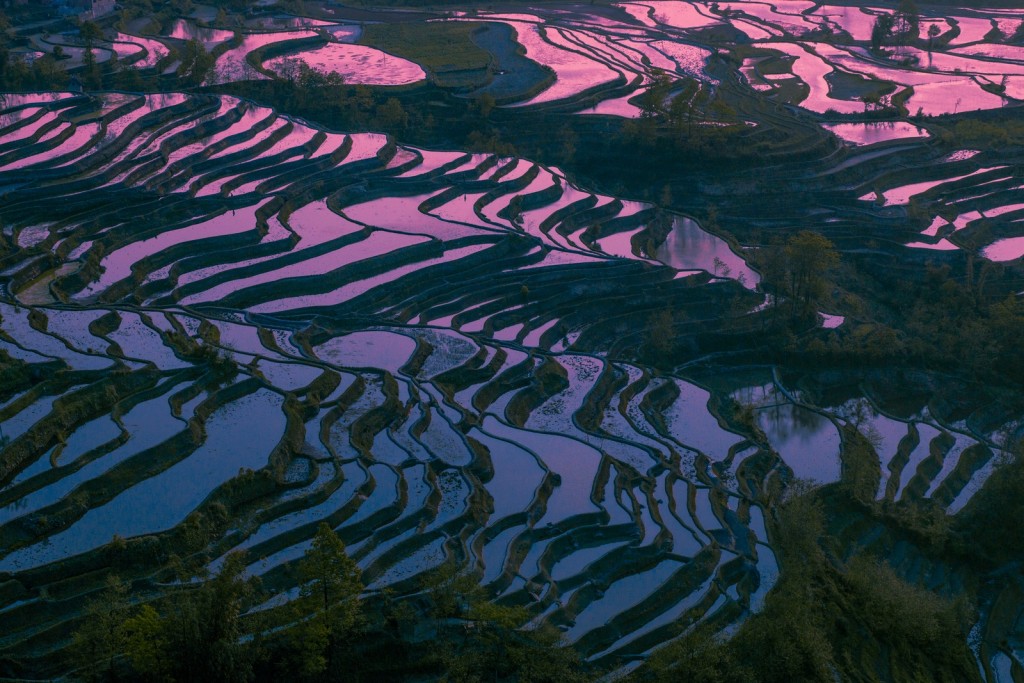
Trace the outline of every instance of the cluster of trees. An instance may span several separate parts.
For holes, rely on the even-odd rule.
[[[327,72],[315,69],[300,61],[296,61],[287,79],[269,86],[278,95],[277,100],[290,112],[314,117],[326,122],[333,119],[332,127],[356,128],[379,130],[395,135],[401,135],[413,127],[424,126],[431,128],[435,125],[432,119],[407,110],[399,98],[364,85],[346,86],[343,77],[335,72]],[[230,89],[235,92],[244,93],[267,88],[268,84],[246,83],[231,83]]]
[[[765,288],[773,297],[773,310],[777,315],[784,312],[795,322],[815,316],[821,307],[829,303],[832,285],[830,279],[831,272],[839,265],[840,259],[833,243],[821,234],[810,231],[800,231],[780,244],[774,244],[758,255],[758,265],[763,269]]]
[[[898,271],[857,273],[856,269],[846,269],[844,277],[853,278],[846,286],[856,288],[873,302],[872,321],[853,325],[824,341],[820,339],[800,340],[794,347],[805,361],[839,365],[892,364],[957,373],[973,381],[982,381],[995,386],[1019,387],[1024,378],[1024,362],[1019,353],[1019,341],[1024,332],[1024,306],[1013,293],[1006,293],[998,272],[1002,266],[986,262],[978,268],[969,268],[966,274],[956,277],[949,266],[925,266],[923,278]]]
[[[896,11],[892,13],[882,13],[877,16],[872,26],[871,41],[871,49],[878,50],[885,44],[892,41],[901,46],[905,46],[915,43],[919,38],[920,16],[913,0],[902,0]],[[933,39],[940,33],[937,25],[933,24],[929,30],[929,50]]]
[[[46,90],[61,88],[67,84],[68,76],[54,55],[46,55],[31,62],[22,58],[12,51],[13,45],[8,30],[11,26],[8,16],[0,10],[0,90],[16,91],[33,89]]]
[[[440,679],[454,682],[497,681],[573,683],[597,679],[602,673],[585,667],[573,649],[561,646],[559,632],[549,627],[523,628],[530,615],[522,608],[487,601],[474,577],[447,563],[424,579],[419,596],[399,601],[385,595],[371,605],[362,598],[361,574],[330,527],[322,524],[298,568],[299,596],[287,606],[246,612],[265,598],[257,581],[245,577],[243,556],[229,555],[217,575],[195,580],[195,571],[181,568],[159,601],[136,606],[128,584],[111,576],[101,597],[91,602],[72,643],[77,678],[88,681],[277,681],[285,677],[297,681]],[[977,681],[979,676],[965,636],[975,614],[966,598],[940,595],[907,582],[886,561],[868,554],[833,555],[830,549],[848,546],[849,540],[835,537],[829,529],[846,527],[851,514],[882,523],[885,535],[915,533],[915,510],[883,510],[880,503],[857,501],[843,485],[812,489],[796,485],[776,507],[772,520],[772,542],[783,571],[762,609],[726,639],[714,619],[694,625],[628,678],[631,683],[687,681],[693,683],[833,681],[837,671],[850,676],[887,671],[891,680]],[[1004,522],[1008,515],[1024,514],[1024,459],[1016,459],[1001,467],[961,518],[941,524],[930,546],[934,561],[980,563],[991,568],[1019,559],[1024,547]]]
[[[663,72],[655,73],[652,83],[637,98],[637,105],[641,112],[640,120],[628,122],[624,131],[626,136],[642,146],[662,146],[667,143],[677,150],[703,140],[713,134],[707,127],[701,124],[710,120],[720,124],[736,122],[736,111],[720,97],[716,97],[710,88],[698,80],[688,77],[676,79]]]
[[[61,45],[54,46],[52,52],[33,59],[25,59],[16,51],[11,37],[5,30],[10,24],[6,16],[0,13],[0,89],[13,91],[62,89],[68,86],[70,79],[65,51]],[[93,21],[83,21],[78,24],[79,38],[85,43],[81,66],[76,73],[86,91],[112,87],[127,90],[152,90],[158,87],[156,74],[151,70],[145,73],[126,64],[121,64],[114,55],[106,64],[101,65],[96,59],[95,44],[103,39],[103,28]]]
[[[52,55],[45,55],[30,62],[12,53],[8,47],[0,44],[0,89],[8,91],[39,90],[52,90],[65,88],[69,80],[68,74],[56,58]]]
[[[184,86],[199,86],[207,79],[216,64],[216,57],[208,52],[202,43],[194,39],[187,41],[184,47],[180,52],[180,62],[176,74]]]
[[[531,616],[522,608],[497,605],[486,599],[474,576],[461,573],[453,563],[445,564],[425,579],[419,596],[399,601],[388,595],[367,603],[359,569],[347,555],[343,543],[329,526],[322,523],[298,568],[299,595],[284,606],[251,609],[267,599],[258,580],[246,577],[244,555],[229,555],[214,577],[176,563],[174,581],[163,586],[164,596],[149,604],[133,605],[130,585],[112,576],[101,596],[89,603],[71,648],[76,678],[93,683],[130,680],[172,683],[279,681],[285,678],[299,682],[443,677],[453,682],[496,680],[573,683],[591,679],[574,650],[560,646],[561,633],[551,627],[523,628]]]
[[[632,683],[747,683],[829,682],[839,680],[878,680],[893,680],[978,681],[978,672],[965,638],[973,615],[966,600],[946,598],[904,581],[884,560],[864,555],[840,559],[827,549],[847,546],[829,533],[829,518],[837,512],[828,499],[830,491],[816,490],[792,495],[777,508],[773,542],[781,560],[782,574],[766,600],[763,610],[751,616],[731,639],[717,637],[715,625],[700,625],[659,651],[632,678]]]
[[[111,575],[102,595],[88,605],[86,618],[74,635],[72,649],[78,677],[90,682],[126,680],[191,683],[217,680],[227,683],[250,681],[266,652],[259,639],[244,641],[247,627],[261,628],[258,617],[245,622],[243,612],[260,598],[259,582],[245,576],[245,555],[229,554],[219,572],[211,578],[203,569],[175,561],[173,580],[162,599],[136,607],[131,604],[130,586]],[[312,545],[300,565],[300,595],[284,618],[294,623],[287,631],[287,649],[299,665],[300,680],[317,680],[325,672],[337,668],[340,645],[357,624],[360,612],[359,596],[362,589],[358,568],[345,552],[343,543],[325,524],[318,531]]]
[[[984,489],[955,521],[953,531],[962,539],[970,539],[964,544],[963,553],[969,560],[997,571],[1005,565],[1019,563],[1024,555],[1024,537],[1009,520],[1023,519],[1024,513],[1024,457],[1018,455],[1001,464],[986,484]],[[1015,450],[1021,450],[1018,443]]]

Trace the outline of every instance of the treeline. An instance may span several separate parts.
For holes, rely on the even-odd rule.
[[[685,635],[657,652],[629,683],[750,683],[825,682],[863,680],[961,682],[981,681],[977,659],[968,645],[968,633],[979,620],[978,606],[991,605],[1009,583],[1005,577],[1024,561],[1024,537],[1012,522],[1024,515],[1024,459],[1017,444],[963,511],[953,517],[931,499],[892,502],[874,500],[878,484],[877,458],[868,438],[847,439],[843,481],[813,490],[794,484],[771,514],[772,541],[782,572],[760,612],[750,616],[732,637],[722,637],[714,623],[696,624]],[[926,589],[903,578],[905,574],[945,579],[937,582],[942,593]],[[874,477],[859,476],[857,460],[869,461]],[[988,640],[996,647],[1003,636],[990,623]]]
[[[11,27],[11,21],[4,12],[0,10],[0,90],[50,90],[65,87],[68,81],[68,75],[55,56],[49,55],[36,59],[31,63],[21,58],[12,50],[19,45],[8,32]]]
[[[163,596],[139,605],[137,594],[128,583],[110,575],[104,591],[89,604],[71,643],[69,664],[75,679],[91,682],[146,681],[165,683],[240,683],[288,680],[300,682],[438,679],[467,682],[486,680],[564,683],[591,680],[597,672],[588,672],[573,649],[560,647],[560,632],[550,626],[523,628],[531,616],[524,608],[494,604],[487,599],[474,576],[460,573],[453,563],[446,563],[423,579],[420,593],[398,601],[385,591],[365,599],[360,570],[346,554],[343,543],[329,526],[322,523],[295,572],[299,586],[292,600],[280,604],[262,590],[259,580],[246,576],[246,560],[242,554],[230,554],[212,577],[199,567],[175,561],[167,581],[159,585]]]
[[[794,496],[777,508],[774,543],[783,569],[761,612],[750,616],[731,639],[716,635],[714,625],[699,625],[657,653],[632,679],[630,683],[749,683],[832,682],[840,680],[870,680],[958,682],[981,680],[966,639],[974,614],[965,598],[946,598],[904,581],[882,558],[863,556],[842,557],[845,547],[828,531],[829,517],[843,512],[828,502],[829,494],[820,491]]]
[[[852,258],[846,259],[842,276],[833,275],[833,282],[842,277],[847,291],[858,291],[860,296],[845,294],[831,299],[861,320],[826,335],[795,340],[787,345],[794,354],[802,355],[805,362],[858,367],[893,365],[939,371],[997,387],[1019,387],[1024,378],[1024,362],[1019,353],[1019,341],[1024,333],[1024,305],[1012,290],[1020,284],[1018,277],[1002,266],[968,256],[967,272],[958,276],[949,265],[922,264],[914,267],[924,272],[907,274],[900,270],[865,267]]]

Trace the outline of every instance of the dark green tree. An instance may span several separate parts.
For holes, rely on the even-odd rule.
[[[795,301],[804,312],[811,310],[827,296],[829,282],[827,275],[839,262],[839,257],[832,242],[820,234],[808,231],[802,231],[788,240],[782,252],[785,271],[784,293]]]
[[[918,38],[919,32],[920,17],[916,6],[912,0],[902,0],[893,18],[893,32],[897,38],[900,45],[905,46],[911,44]]]
[[[130,608],[128,597],[129,585],[113,575],[107,577],[105,588],[98,597],[87,603],[81,625],[73,634],[71,651],[73,663],[79,676],[86,681],[95,682],[119,680],[116,660],[125,652],[128,642],[128,631],[125,624]]]
[[[893,15],[888,13],[884,13],[877,16],[872,26],[871,39],[871,48],[878,51],[882,46],[892,35],[895,23],[895,19]]]
[[[299,564],[300,596],[293,605],[297,619],[303,620],[292,632],[294,647],[300,654],[299,665],[303,674],[313,678],[325,676],[332,677],[340,671],[342,648],[346,640],[356,629],[361,619],[361,603],[359,597],[363,589],[360,570],[354,561],[347,556],[344,544],[328,524],[320,523],[311,547]]]
[[[79,25],[79,35],[85,42],[88,47],[90,47],[98,40],[102,39],[103,35],[103,29],[97,24],[95,22],[86,20]]]
[[[191,581],[190,572],[184,572],[166,602],[161,614],[148,605],[125,624],[129,635],[127,654],[133,666],[143,680],[183,683],[202,683],[208,681],[222,681],[228,683],[244,683],[252,677],[252,649],[241,642],[243,633],[240,618],[243,608],[254,596],[256,589],[254,581],[244,578],[245,560],[243,553],[229,554],[219,574],[205,581]]]

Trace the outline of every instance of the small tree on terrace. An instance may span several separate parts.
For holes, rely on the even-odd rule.
[[[871,47],[874,51],[880,49],[886,40],[892,35],[895,22],[895,20],[892,14],[884,13],[877,16],[872,28],[871,37]]]
[[[815,310],[815,306],[826,298],[828,286],[827,273],[839,264],[839,257],[832,242],[820,234],[809,231],[802,231],[788,240],[782,252],[785,273],[783,285],[784,292],[797,305],[799,313],[805,313]]]
[[[893,30],[899,41],[900,45],[905,46],[914,42],[918,37],[919,33],[920,17],[916,6],[912,0],[902,0],[893,18]]]
[[[127,654],[137,675],[134,680],[185,683],[204,683],[208,681],[227,683],[244,683],[251,678],[254,651],[242,642],[242,616],[244,608],[256,595],[256,581],[244,577],[246,564],[244,553],[231,553],[219,573],[200,582],[190,581],[192,572],[178,562],[179,581],[163,602],[161,612],[149,605],[143,606],[138,613],[125,623],[128,638]]]
[[[933,23],[929,27],[927,32],[928,38],[928,51],[930,55],[933,48],[934,39],[940,35],[941,30],[938,24]]]
[[[659,114],[671,88],[672,82],[670,76],[664,72],[659,70],[655,72],[651,83],[639,98],[639,107],[641,111],[641,117],[646,118],[653,118]]]
[[[85,41],[87,46],[91,48],[95,41],[102,39],[103,35],[103,31],[101,27],[94,22],[86,20],[82,22],[79,27],[79,33],[81,38]]]

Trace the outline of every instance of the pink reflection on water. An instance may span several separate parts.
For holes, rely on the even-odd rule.
[[[523,22],[507,22],[516,30],[517,40],[526,50],[526,56],[554,71],[556,78],[555,82],[538,95],[525,103],[516,106],[544,103],[567,98],[578,94],[586,89],[612,81],[619,77],[619,73],[600,61],[569,50],[580,50],[579,46],[573,46],[554,28],[544,28]]]
[[[982,255],[989,260],[996,262],[1006,262],[1015,260],[1024,256],[1024,237],[1013,237],[999,240],[990,245],[983,250]]]
[[[78,96],[73,93],[65,92],[43,92],[41,93],[0,93],[0,109],[4,110],[24,106],[31,104],[48,104],[73,97]]]
[[[210,238],[234,234],[256,229],[256,205],[228,212],[198,223],[164,232],[156,236],[141,240],[116,249],[101,261],[103,272],[99,279],[91,284],[78,297],[86,297],[97,294],[111,285],[131,275],[133,265],[146,257],[159,253],[176,245]]]
[[[419,155],[412,150],[402,147],[398,147],[395,152],[384,168],[391,169],[398,168],[415,161],[419,161]]]
[[[923,236],[936,237],[939,229],[949,224],[948,221],[940,216],[936,216],[928,228],[921,233]]]
[[[646,26],[653,28],[657,26],[657,22],[650,16],[652,9],[649,5],[637,3],[623,3],[616,6],[621,8],[627,12],[633,19]]]
[[[318,201],[297,210],[287,219],[292,231],[287,230],[276,216],[268,220],[269,230],[264,242],[268,241],[271,233],[278,232],[280,239],[286,239],[293,234],[298,237],[298,243],[291,248],[291,254],[364,230],[363,226],[353,223],[330,211],[325,201]],[[220,273],[250,266],[280,258],[277,254],[231,263],[224,263],[181,274],[178,279],[179,286],[203,280]]]
[[[945,239],[943,239],[934,244],[919,242],[908,243],[906,246],[910,248],[939,251],[953,251],[960,248]]]
[[[855,41],[866,41],[870,39],[872,28],[878,14],[882,10],[874,9],[869,13],[866,8],[851,6],[845,6],[823,5],[815,11],[816,15],[826,17],[852,36]]]
[[[944,114],[1000,108],[1006,103],[1001,96],[982,90],[974,80],[969,77],[961,77],[953,81],[919,86],[915,86],[915,92],[907,106],[914,113],[921,111],[924,115],[935,116]]]
[[[758,41],[770,39],[774,37],[782,37],[784,34],[780,30],[773,28],[766,28],[754,22],[742,19],[735,18],[730,20],[731,25],[752,40]]]
[[[477,253],[491,246],[491,244],[482,244],[447,250],[443,256],[391,269],[380,275],[350,283],[325,294],[292,297],[269,302],[251,307],[249,310],[255,313],[272,313],[312,307],[335,305],[350,300],[375,288],[395,281],[407,275],[432,266],[455,261]]]
[[[825,128],[845,141],[855,145],[869,145],[898,139],[919,138],[929,137],[928,131],[922,128],[907,122],[898,121],[896,122],[861,123],[823,124]]]
[[[497,178],[501,183],[510,182],[520,178],[526,174],[533,167],[532,163],[524,159],[515,159],[512,163],[513,165],[507,171],[503,168],[501,178]]]
[[[444,240],[452,240],[479,234],[479,229],[446,221],[435,216],[421,212],[418,207],[427,199],[436,194],[432,192],[411,197],[384,197],[360,204],[345,207],[342,211],[345,217],[363,224],[403,233],[424,235]]]
[[[415,235],[404,235],[376,230],[364,239],[324,254],[305,259],[297,263],[283,266],[277,269],[238,279],[217,286],[203,293],[190,296],[181,301],[186,305],[195,303],[216,301],[237,291],[263,284],[274,283],[281,283],[291,278],[305,278],[321,276],[355,263],[375,258],[400,249],[427,241],[426,237]],[[282,290],[287,288],[282,284]]]
[[[991,58],[1016,62],[1024,62],[1024,50],[1021,46],[1004,44],[983,43],[969,46],[951,49],[948,53],[962,55],[987,57]]]
[[[224,53],[217,61],[214,74],[207,79],[207,85],[223,83],[241,80],[264,80],[268,78],[246,60],[248,54],[260,48],[279,42],[316,37],[317,33],[311,30],[299,30],[264,33],[246,34],[238,46]]]
[[[737,10],[758,18],[762,22],[781,28],[788,34],[797,35],[816,29],[823,21],[815,17],[801,14],[803,9],[808,9],[814,5],[810,3],[807,7],[797,8],[795,4],[791,5],[793,11],[788,13],[781,11],[780,3],[742,2],[722,4],[720,9],[727,10]]]
[[[800,78],[810,89],[809,96],[799,105],[818,114],[830,110],[846,114],[864,112],[864,105],[857,101],[835,99],[829,95],[830,87],[825,77],[834,71],[834,67],[813,51],[812,46],[802,43],[759,43],[757,47],[776,50],[795,58],[791,67],[793,74]]]
[[[123,43],[128,43],[140,46],[146,51],[145,56],[132,62],[131,66],[141,68],[154,67],[160,59],[164,57],[169,53],[169,49],[162,43],[153,39],[143,38],[122,33],[117,33],[117,40]],[[119,59],[123,58],[119,53]]]
[[[1024,64],[979,59],[963,54],[956,54],[934,51],[929,55],[926,51],[909,47],[900,49],[900,54],[917,59],[917,65],[921,68],[949,73],[986,74],[1000,77],[1004,75],[1024,75]],[[1024,59],[1024,48],[1017,47],[1017,59]]]
[[[753,289],[760,279],[757,273],[751,269],[742,258],[733,252],[725,241],[703,230],[692,218],[677,216],[674,221],[672,230],[667,238],[658,248],[655,255],[659,261],[678,270],[700,269],[717,276],[738,279],[742,278],[745,286]]]
[[[952,41],[952,44],[959,45],[981,41],[993,29],[990,20],[981,18],[958,16],[948,17],[956,22],[960,30],[960,34]]]
[[[654,41],[638,40],[622,40],[621,42],[643,55],[650,63],[651,68],[662,70],[670,73],[675,71],[677,67],[676,62],[655,46]]]
[[[101,131],[100,123],[89,123],[76,126],[74,132],[61,143],[50,149],[0,166],[0,171],[7,171],[16,170],[53,161],[65,157],[79,157],[91,146],[90,141]],[[48,133],[39,141],[51,140],[58,133],[66,130],[67,126],[62,126],[55,129],[52,135]]]
[[[653,0],[644,3],[654,10],[653,17],[659,23],[676,28],[689,29],[702,28],[722,24],[721,18],[711,16],[707,10],[703,11],[693,3],[680,0]]]
[[[437,170],[443,166],[448,164],[463,156],[464,153],[455,151],[439,151],[418,149],[419,154],[423,157],[420,164],[397,177],[412,177],[426,174]]]
[[[56,120],[58,115],[54,112],[47,112],[33,122],[25,124],[0,136],[0,144],[6,144],[34,136],[40,129]],[[15,124],[12,123],[7,125],[8,129]],[[32,110],[27,113],[33,113],[38,110]]]
[[[576,45],[581,49],[607,62],[614,68],[639,74],[647,73],[647,67],[642,61],[643,52],[635,48],[630,41],[593,33],[586,30],[568,30],[563,33],[570,45]]]
[[[633,119],[639,118],[642,113],[638,107],[630,103],[629,99],[636,96],[636,93],[632,93],[618,98],[607,100],[603,100],[596,105],[588,109],[582,110],[578,114],[597,115],[610,115],[624,118]]]
[[[62,122],[30,143],[33,145],[49,142],[61,134],[70,127],[70,124]],[[45,152],[41,154],[47,154]],[[11,158],[9,155],[7,158]],[[14,163],[12,160],[10,163]]]
[[[359,133],[350,135],[353,143],[351,150],[344,160],[346,164],[369,159],[376,157],[387,142],[387,136],[379,133]]]
[[[612,256],[623,258],[633,259],[640,258],[635,252],[632,245],[632,238],[639,233],[646,229],[646,225],[635,229],[616,233],[600,239],[596,242],[597,246],[604,252]]]
[[[446,176],[457,174],[470,173],[491,156],[485,153],[476,153],[470,155],[460,164],[448,170],[443,174]]]
[[[345,145],[348,135],[341,133],[327,133],[326,137],[314,154],[310,155],[310,159],[317,159],[326,156],[332,155]]]
[[[513,227],[508,220],[499,216],[500,211],[507,207],[516,195],[524,196],[547,190],[557,185],[556,179],[553,173],[543,167],[539,167],[537,176],[524,188],[512,195],[501,197],[481,208],[481,214],[488,220],[498,224]]]
[[[118,41],[111,44],[113,50],[119,61],[123,62],[132,60],[136,56],[145,53],[145,48],[131,42],[123,41]]]
[[[444,220],[468,224],[487,229],[495,229],[492,225],[486,223],[475,213],[474,205],[477,200],[484,196],[484,193],[475,193],[462,195],[430,211],[430,213]]]
[[[698,46],[680,42],[660,40],[651,42],[651,46],[662,52],[674,62],[678,71],[701,80],[715,82],[705,72],[707,61],[712,54],[710,50]]]
[[[844,69],[875,79],[914,87],[914,93],[907,105],[912,114],[920,111],[923,115],[934,116],[973,110],[997,108],[1005,104],[1002,97],[983,90],[975,78],[967,74],[959,74],[919,71],[887,66],[873,62],[869,52],[864,48],[843,48],[817,42],[814,47],[822,56]]]
[[[173,24],[167,35],[171,38],[187,41],[194,40],[202,44],[207,51],[212,51],[217,45],[231,40],[234,35],[234,31],[202,27],[196,25],[190,21],[178,18]]]
[[[948,178],[910,184],[890,189],[883,192],[884,206],[893,206],[906,205],[912,197],[921,194],[944,184],[951,183],[994,170],[1005,168],[1004,166],[981,168],[971,173]],[[874,193],[859,198],[863,201],[871,201],[875,200]]]
[[[560,249],[553,249],[549,248],[544,257],[539,262],[526,266],[520,267],[514,270],[522,271],[554,267],[558,267],[585,264],[595,264],[607,262],[605,258],[576,251],[568,251]]]
[[[324,46],[292,55],[276,57],[266,62],[265,66],[279,75],[287,75],[292,72],[291,63],[297,59],[312,68],[327,73],[333,72],[341,75],[346,83],[355,84],[394,86],[411,84],[427,78],[425,72],[417,64],[369,46],[343,43],[329,43]]]
[[[259,131],[250,138],[231,145],[211,156],[211,160],[227,156],[256,145],[271,137],[287,124],[288,120],[278,118],[272,122],[272,124]],[[254,111],[254,116],[256,111],[260,112],[266,116],[275,116],[271,110],[261,108]]]
[[[252,125],[259,119],[259,113],[256,109],[245,103],[241,103],[237,98],[225,96],[221,98],[221,106],[213,118],[221,118],[233,109],[240,109],[243,113],[241,119],[224,130],[209,137],[205,137],[194,143],[176,149],[168,157],[167,162],[168,166],[178,161],[194,155],[232,135],[251,129]]]

